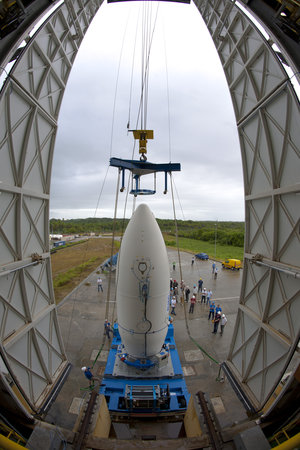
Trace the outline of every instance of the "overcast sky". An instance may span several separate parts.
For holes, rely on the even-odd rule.
[[[244,213],[242,169],[239,144],[231,100],[223,71],[213,43],[199,13],[193,3],[189,5],[176,3],[160,2],[150,58],[147,128],[154,130],[154,140],[148,142],[148,162],[181,162],[181,172],[173,175],[175,185],[176,213],[178,219],[205,220],[223,220],[244,221]],[[141,75],[140,50],[137,48],[133,67],[134,42],[141,2],[125,2],[125,4],[103,4],[91,25],[81,46],[70,76],[61,109],[52,174],[50,217],[60,218],[113,217],[118,169],[110,167],[104,184],[110,156],[131,159],[134,141],[131,133],[127,133],[127,124],[129,116],[131,73],[134,66],[133,87],[130,120],[130,128],[136,128]],[[173,218],[171,190],[164,196],[164,174],[157,174],[157,195],[137,197],[137,203],[147,202],[157,218]],[[123,218],[126,192],[119,195],[118,216]],[[142,188],[153,188],[152,176],[142,177]],[[126,216],[131,216],[133,197],[129,194]],[[153,17],[156,12],[156,2],[153,2]],[[98,199],[102,188],[99,204],[97,209]],[[138,42],[141,35],[138,30]]]

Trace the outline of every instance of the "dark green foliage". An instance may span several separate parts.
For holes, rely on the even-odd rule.
[[[244,222],[225,222],[203,221],[194,221],[190,220],[186,221],[178,220],[178,236],[182,237],[214,243],[216,238],[216,245],[226,245],[238,247],[243,247],[244,243]],[[93,232],[97,234],[108,233],[112,233],[113,229],[113,219],[107,218],[90,218],[86,219],[72,219],[68,220],[60,219],[50,219],[50,232],[53,234],[86,234]],[[167,219],[156,219],[162,232],[166,233],[170,236],[175,236],[175,225],[173,220]],[[116,219],[115,230],[118,234],[123,233],[128,223],[128,219]]]
[[[72,219],[68,220],[60,219],[50,219],[50,234],[89,234],[91,231],[97,234],[108,233],[112,233],[113,229],[113,219],[107,218],[89,218],[85,219]],[[122,233],[125,229],[129,220],[117,219],[115,225],[115,229],[118,234]]]

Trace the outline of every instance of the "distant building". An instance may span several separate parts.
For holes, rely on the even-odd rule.
[[[61,234],[50,234],[50,240],[55,241],[60,241],[63,237],[63,235]]]

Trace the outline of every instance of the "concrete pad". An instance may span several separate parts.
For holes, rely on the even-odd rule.
[[[184,376],[192,376],[196,374],[196,373],[193,367],[191,366],[182,366],[182,369]]]
[[[202,350],[195,349],[197,350],[192,350],[184,351],[185,360],[188,361],[199,361],[204,359],[203,355],[201,351]]]
[[[71,404],[69,409],[69,413],[73,414],[77,414],[78,415],[80,411],[80,409],[84,401],[84,399],[80,398],[74,397]]]
[[[103,376],[105,371],[105,366],[101,366],[97,371],[97,375],[99,376]]]
[[[210,399],[213,407],[215,411],[216,414],[221,414],[226,412],[224,405],[222,401],[221,397],[215,397]]]
[[[212,363],[209,362],[211,361],[203,360],[202,363],[196,364],[194,365],[197,375],[207,377],[209,373],[210,374],[211,374],[212,368]],[[215,365],[216,369],[216,374],[218,369]],[[209,378],[211,378],[211,375],[209,375]]]
[[[242,271],[236,272],[219,270],[218,280],[212,279],[211,270],[211,262],[197,262],[191,267],[191,260],[192,254],[181,252],[182,273],[184,281],[191,287],[197,283],[200,275],[206,288],[211,288],[213,293],[213,299],[220,304],[228,319],[228,323],[223,336],[211,334],[212,324],[207,320],[208,314],[208,306],[196,304],[194,314],[186,321],[185,310],[189,309],[189,304],[177,306],[177,314],[174,318],[174,328],[176,344],[183,368],[186,378],[186,384],[191,395],[195,395],[200,389],[211,397],[221,397],[226,411],[218,416],[218,420],[222,427],[229,427],[234,423],[248,417],[240,401],[236,396],[227,380],[223,383],[216,382],[216,378],[219,370],[219,366],[202,354],[198,347],[192,342],[187,331],[187,323],[191,335],[205,350],[210,355],[218,361],[224,361],[227,357],[234,326],[242,277]],[[114,319],[115,288],[115,273],[112,274],[110,299],[107,304],[106,293],[98,294],[96,287],[97,273],[93,272],[89,277],[92,286],[85,286],[83,282],[76,290],[59,305],[58,310],[59,321],[63,334],[69,360],[72,364],[72,368],[66,381],[52,406],[46,419],[51,423],[55,417],[55,424],[72,431],[78,415],[79,405],[74,404],[68,413],[72,398],[79,395],[86,398],[86,391],[80,391],[80,386],[87,386],[88,382],[81,371],[83,365],[92,365],[98,353],[103,338],[103,324],[107,315],[112,324]],[[106,340],[105,346],[98,359],[92,372],[101,380],[107,358],[110,341]],[[180,275],[177,250],[168,249],[171,272],[170,277],[180,280]],[[103,274],[103,284],[105,290],[108,282],[107,275]],[[172,261],[176,261],[176,270],[172,271]],[[155,429],[150,431],[142,434],[157,434]],[[162,424],[158,424],[159,432],[162,428]],[[92,360],[86,360],[90,354]],[[133,435],[140,435],[140,430]],[[77,402],[81,401],[80,397]]]
[[[102,350],[99,356],[97,361],[99,361],[106,362],[108,355],[109,352],[105,350]],[[91,359],[93,361],[95,360],[98,354],[99,350],[100,349],[94,349],[91,354],[90,360]]]

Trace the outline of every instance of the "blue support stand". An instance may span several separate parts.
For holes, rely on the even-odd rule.
[[[99,393],[105,395],[109,411],[115,417],[127,415],[133,417],[143,417],[166,415],[184,415],[190,398],[183,374],[175,342],[173,325],[170,322],[164,344],[165,348],[168,348],[169,356],[170,360],[167,369],[163,370],[151,367],[147,370],[140,369],[136,366],[132,368],[120,359],[120,350],[122,343],[118,328],[118,324],[114,323],[114,335]]]

